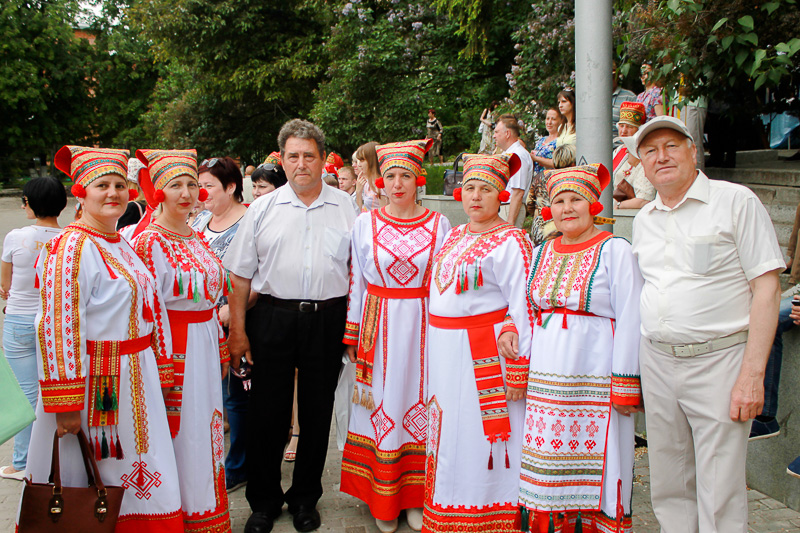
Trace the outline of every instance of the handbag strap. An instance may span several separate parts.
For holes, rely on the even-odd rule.
[[[95,486],[99,493],[105,494],[105,487],[102,481],[97,464],[93,455],[90,450],[89,444],[86,435],[81,427],[76,435],[81,449],[84,465],[88,480],[88,486]],[[49,482],[54,484],[54,491],[61,492],[62,487],[60,473],[60,455],[59,438],[56,430],[54,434],[54,439]]]

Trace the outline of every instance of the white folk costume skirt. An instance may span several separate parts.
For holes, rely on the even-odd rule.
[[[614,323],[611,319],[558,307],[556,313],[546,309],[534,325],[533,345],[527,393],[519,501],[522,508],[522,521],[528,521],[532,532],[547,532],[552,520],[554,533],[570,533],[579,519],[584,532],[623,533],[631,531],[631,501],[634,454],[634,418],[620,415],[611,405],[612,378],[611,356],[614,339]]]
[[[508,440],[489,441],[486,433],[487,423],[486,408],[482,412],[469,333],[466,329],[443,329],[437,326],[436,317],[431,316],[429,335],[428,387],[429,395],[425,504],[423,516],[423,531],[498,532],[514,531],[518,520],[519,466],[522,441],[524,406],[523,401],[507,402]],[[480,316],[497,315],[490,321],[488,342],[499,336],[506,310]],[[499,357],[501,376],[505,381],[506,366],[504,358]],[[444,319],[468,323],[473,317]]]
[[[427,288],[387,288],[370,285],[363,318],[356,384],[348,431],[342,462],[341,490],[362,500],[367,504],[373,517],[383,520],[394,520],[403,509],[422,508],[424,495],[425,441],[427,428],[425,402],[424,374],[427,328]],[[372,353],[365,354],[365,348],[372,348]],[[368,333],[371,339],[364,342]],[[374,314],[371,321],[367,315]]]
[[[164,533],[184,531],[178,475],[161,389],[157,364],[152,350],[148,348],[140,352],[120,356],[120,376],[117,396],[118,412],[118,425],[89,428],[87,420],[88,403],[93,396],[89,391],[91,380],[87,380],[85,396],[86,403],[81,413],[81,426],[96,448],[105,437],[106,443],[114,442],[114,454],[97,462],[104,484],[122,486],[126,488],[115,533]],[[33,425],[26,476],[31,476],[35,483],[47,483],[50,471],[53,436],[57,426],[55,413],[45,413],[40,395],[37,410],[37,418]],[[61,439],[61,478],[64,486],[86,486],[88,482],[78,442],[73,436],[67,435]]]
[[[175,366],[175,384],[167,398],[167,406],[179,476],[185,532],[221,533],[231,531],[224,471],[224,434],[222,412],[222,394],[220,376],[220,354],[217,318],[213,308],[203,311],[168,311],[173,343],[173,362]]]

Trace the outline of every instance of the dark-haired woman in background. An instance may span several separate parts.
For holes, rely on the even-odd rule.
[[[205,210],[198,214],[192,225],[193,230],[203,234],[215,255],[222,261],[229,245],[238,229],[239,223],[247,209],[243,204],[243,178],[237,163],[230,157],[205,159],[198,168],[200,186],[209,194],[204,202]],[[228,414],[231,443],[225,463],[226,488],[229,492],[243,486],[246,482],[244,442],[248,399],[242,380],[229,374],[223,381],[223,402]],[[223,296],[218,302],[218,313],[221,324],[227,329],[229,322],[229,315],[227,297]]]
[[[40,298],[39,290],[34,287],[34,263],[44,244],[61,232],[57,219],[67,203],[66,191],[61,182],[52,176],[29,180],[23,187],[22,206],[28,219],[37,220],[34,224],[10,231],[4,239],[0,272],[0,298],[7,300],[3,330],[3,352],[32,408],[36,408],[38,392],[38,377],[36,363],[36,340],[34,324]],[[15,436],[12,461],[11,465],[0,468],[0,477],[19,480],[23,479],[31,433],[32,423]]]
[[[576,144],[576,124],[575,91],[570,88],[566,88],[559,92],[557,96],[559,110],[564,119],[560,129],[559,135],[556,141],[556,148],[566,144]]]
[[[253,194],[254,200],[273,191],[279,187],[287,183],[286,175],[281,166],[273,163],[264,163],[257,168],[251,176],[253,187]]]

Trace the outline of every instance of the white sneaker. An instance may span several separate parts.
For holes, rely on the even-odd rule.
[[[393,520],[387,521],[381,520],[376,518],[376,524],[379,530],[383,533],[393,533],[397,530],[398,526],[398,519],[396,518]]]
[[[423,524],[423,512],[422,508],[411,508],[406,510],[406,516],[409,528],[415,531],[421,531]]]

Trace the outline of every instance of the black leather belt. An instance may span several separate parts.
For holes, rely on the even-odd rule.
[[[305,300],[283,299],[276,298],[271,295],[265,294],[259,294],[258,300],[280,308],[286,309],[303,313],[315,312],[334,305],[341,304],[346,302],[346,296],[339,297],[326,300]]]

